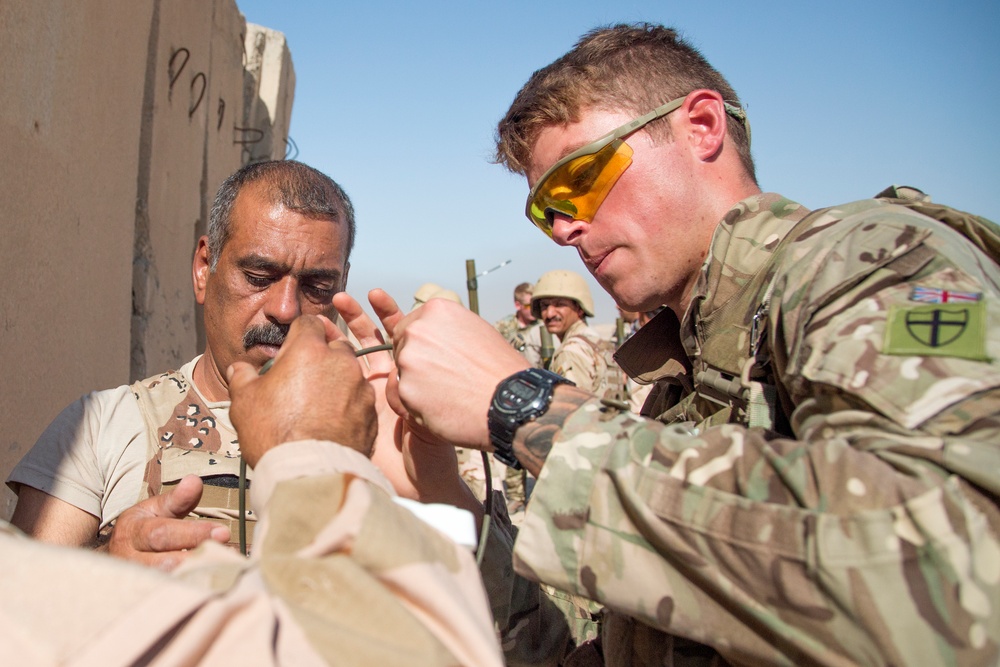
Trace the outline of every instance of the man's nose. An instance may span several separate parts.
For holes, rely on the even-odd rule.
[[[297,282],[292,278],[287,276],[270,286],[264,309],[266,318],[281,324],[289,324],[302,313],[299,298],[299,293]]]
[[[565,246],[578,244],[585,232],[585,228],[590,225],[586,221],[574,219],[564,214],[555,213],[553,220],[552,238],[557,244]]]

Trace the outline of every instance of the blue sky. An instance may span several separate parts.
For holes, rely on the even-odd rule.
[[[291,132],[299,159],[326,172],[344,187],[355,204],[359,226],[348,290],[360,299],[373,287],[384,287],[407,308],[417,287],[428,280],[465,294],[465,262],[474,259],[480,272],[512,259],[512,263],[479,279],[480,312],[491,322],[510,312],[513,286],[557,267],[586,273],[574,250],[555,246],[523,218],[526,183],[490,162],[495,124],[530,74],[567,51],[580,35],[595,27],[616,22],[649,21],[675,26],[726,76],[746,104],[753,130],[753,150],[761,186],[814,208],[871,196],[893,182],[919,186],[939,201],[1000,221],[1000,39],[1000,2],[976,0],[950,3],[911,0],[907,2],[717,1],[690,3],[618,0],[614,2],[473,1],[367,2],[236,0],[247,20],[285,33],[297,76]],[[597,306],[596,324],[614,321],[614,302],[590,279]]]

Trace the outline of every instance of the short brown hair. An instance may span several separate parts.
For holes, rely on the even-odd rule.
[[[548,66],[535,72],[517,95],[509,110],[497,127],[495,161],[515,173],[526,174],[533,146],[540,132],[547,127],[578,121],[583,110],[594,108],[609,111],[625,110],[640,115],[674,99],[680,98],[697,89],[709,89],[717,92],[730,104],[741,106],[738,96],[722,75],[712,67],[702,55],[673,29],[659,25],[641,23],[617,25],[596,29],[583,36],[572,50]],[[727,131],[750,178],[756,180],[748,136],[744,125],[727,116]],[[669,138],[669,124],[659,119],[646,127],[656,140]]]

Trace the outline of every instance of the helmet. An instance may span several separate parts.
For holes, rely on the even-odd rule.
[[[462,305],[462,300],[458,293],[452,290],[444,288],[434,283],[425,283],[418,288],[414,296],[414,302],[411,311],[422,305],[431,299],[436,298],[441,298],[449,300]]]
[[[459,304],[460,305],[464,305],[460,296],[457,292],[446,288],[442,288],[432,293],[427,299],[428,301],[432,299],[445,299]]]
[[[421,285],[416,291],[414,295],[414,305],[421,305],[429,299],[433,293],[440,291],[442,287],[435,283],[429,282]]]
[[[593,317],[594,311],[594,305],[590,290],[584,278],[579,274],[566,270],[555,270],[543,274],[536,283],[532,296],[531,308],[534,316],[541,319],[540,300],[547,297],[561,297],[574,300],[581,308],[586,316]]]

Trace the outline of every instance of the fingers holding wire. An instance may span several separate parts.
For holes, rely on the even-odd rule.
[[[395,365],[389,352],[392,346],[386,344],[385,337],[357,301],[347,293],[342,292],[334,296],[333,303],[349,329],[353,334],[362,348],[356,351],[357,356],[364,356],[369,370],[369,379],[376,377],[388,377],[395,374]]]
[[[384,329],[393,337],[396,327],[405,315],[396,302],[390,295],[383,290],[377,288],[370,291],[368,295],[369,302],[380,320]]]

